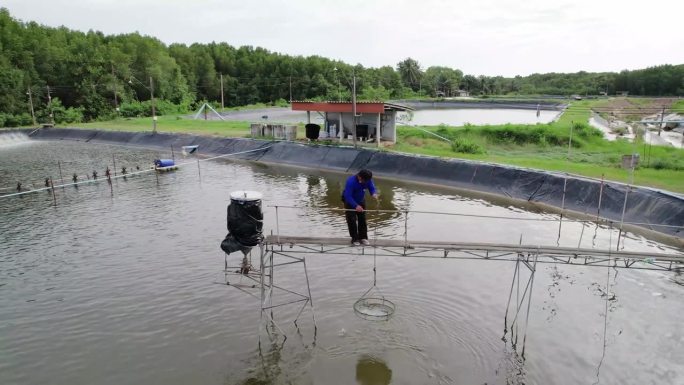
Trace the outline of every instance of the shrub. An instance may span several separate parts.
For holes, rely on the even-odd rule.
[[[4,126],[9,127],[15,127],[19,126],[20,123],[16,116],[15,116],[11,114],[7,114],[6,116],[5,114],[5,121]]]
[[[522,146],[528,144],[547,146],[567,146],[569,142],[569,133],[565,133],[554,128],[548,125],[537,125],[533,127],[507,124],[502,126],[484,126],[479,133],[492,143],[501,144],[505,144]],[[572,141],[572,147],[579,148],[583,146],[584,142],[575,136]]]
[[[149,107],[138,101],[131,101],[129,102],[125,102],[120,105],[120,113],[122,117],[128,117],[126,118],[136,117],[151,116],[151,111]]]
[[[79,123],[83,121],[83,108],[81,107],[75,108],[71,107],[69,108],[63,109],[59,111],[55,111],[54,117],[56,123]]]
[[[437,129],[436,132],[438,135],[445,137],[449,137],[453,134],[452,133],[445,124],[440,124]]]
[[[33,121],[30,114],[26,113],[23,113],[19,115],[5,114],[0,114],[0,127],[10,127],[25,126],[29,126],[33,124]]]
[[[549,145],[548,140],[547,142],[546,136],[542,135],[539,139],[538,145],[541,147],[548,147]]]
[[[601,131],[593,127],[592,127],[585,123],[579,122],[575,122],[573,125],[573,131],[579,136],[584,138],[597,137],[602,137],[603,135]]]
[[[156,106],[156,112],[158,116],[165,115],[169,115],[189,112],[185,106],[175,104],[169,101],[161,99],[155,100]],[[211,104],[215,109],[219,107]],[[147,103],[149,107],[149,101],[145,103]]]
[[[21,113],[23,114],[19,115],[17,119],[18,119],[20,125],[23,126],[28,126],[33,125],[33,120],[30,114],[28,113]]]
[[[152,113],[151,102],[148,100],[143,102],[135,101],[125,102],[120,105],[120,113],[122,117],[151,117]],[[163,99],[155,99],[155,112],[157,116],[170,115],[188,112],[186,105],[179,105]]]
[[[275,100],[273,104],[273,105],[279,107],[289,107],[289,102],[282,98]]]
[[[684,167],[666,160],[662,159],[657,159],[650,164],[650,168],[652,168],[658,170],[675,170],[675,171],[684,169]]]
[[[480,154],[486,153],[485,152],[484,148],[478,144],[464,138],[455,138],[451,144],[452,151],[459,153]]]

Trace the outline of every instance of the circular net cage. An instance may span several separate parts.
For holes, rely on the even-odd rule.
[[[380,321],[389,320],[395,312],[396,307],[394,303],[382,297],[362,297],[354,303],[354,312],[360,317],[367,320]]]

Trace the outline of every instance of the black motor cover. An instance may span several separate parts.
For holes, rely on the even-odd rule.
[[[242,201],[238,200],[231,200],[231,204],[227,207],[227,227],[229,232],[221,244],[221,249],[228,254],[239,250],[246,254],[252,247],[257,245],[263,241],[263,215],[261,207],[261,200]]]

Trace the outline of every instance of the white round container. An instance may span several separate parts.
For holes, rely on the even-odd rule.
[[[230,194],[230,199],[235,201],[242,202],[249,202],[262,200],[263,194],[259,192],[255,191],[235,191]]]

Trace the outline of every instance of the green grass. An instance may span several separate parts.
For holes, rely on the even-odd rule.
[[[194,112],[186,114],[166,115],[158,116],[157,129],[159,132],[182,133],[231,137],[245,137],[250,135],[250,122],[240,121],[203,120],[203,116],[196,120],[189,118]],[[121,118],[113,120],[66,124],[68,127],[110,130],[141,132],[148,131],[152,131],[152,117],[143,117],[141,118]],[[278,101],[274,104],[260,103],[236,107],[228,107],[219,111],[236,111],[257,109],[275,107],[283,107],[290,106],[284,100]]]
[[[672,110],[675,110],[681,113],[683,110],[684,112],[684,99],[680,99],[673,103],[672,107]]]
[[[393,148],[397,151],[430,155],[444,157],[469,159],[544,170],[563,172],[595,178],[604,178],[629,184],[630,178],[630,171],[617,166],[622,152],[614,151],[609,153],[593,151],[572,151],[568,162],[567,157],[567,150],[540,149],[536,146],[521,146],[517,148],[496,147],[487,149],[487,154],[455,154],[448,143],[427,138],[421,146],[416,146],[409,143],[399,143]],[[684,170],[658,169],[651,167],[640,167],[635,170],[634,177],[634,184],[660,188],[684,194]],[[654,146],[650,164],[654,165],[663,158],[656,159]]]
[[[244,137],[250,135],[250,123],[237,121],[197,120],[189,119],[178,116],[168,115],[168,116],[158,116],[157,127],[158,132],[183,133],[230,137]],[[152,131],[152,118],[148,117],[144,118],[122,118],[109,121],[68,124],[69,127],[110,130],[141,132],[148,131]]]
[[[631,181],[631,171],[620,168],[622,155],[639,153],[641,157],[640,166],[634,171],[634,183],[684,193],[684,151],[673,147],[645,146],[643,142],[631,143],[625,140],[609,141],[603,139],[598,132],[586,125],[592,106],[600,105],[604,100],[583,101],[573,103],[558,121],[549,124],[447,127],[420,127],[452,140],[453,144],[439,139],[416,128],[398,127],[398,143],[392,148],[397,151],[447,157],[470,159],[538,169],[564,172],[596,178],[603,178],[627,183]],[[568,152],[571,126],[573,128],[572,145]]]

